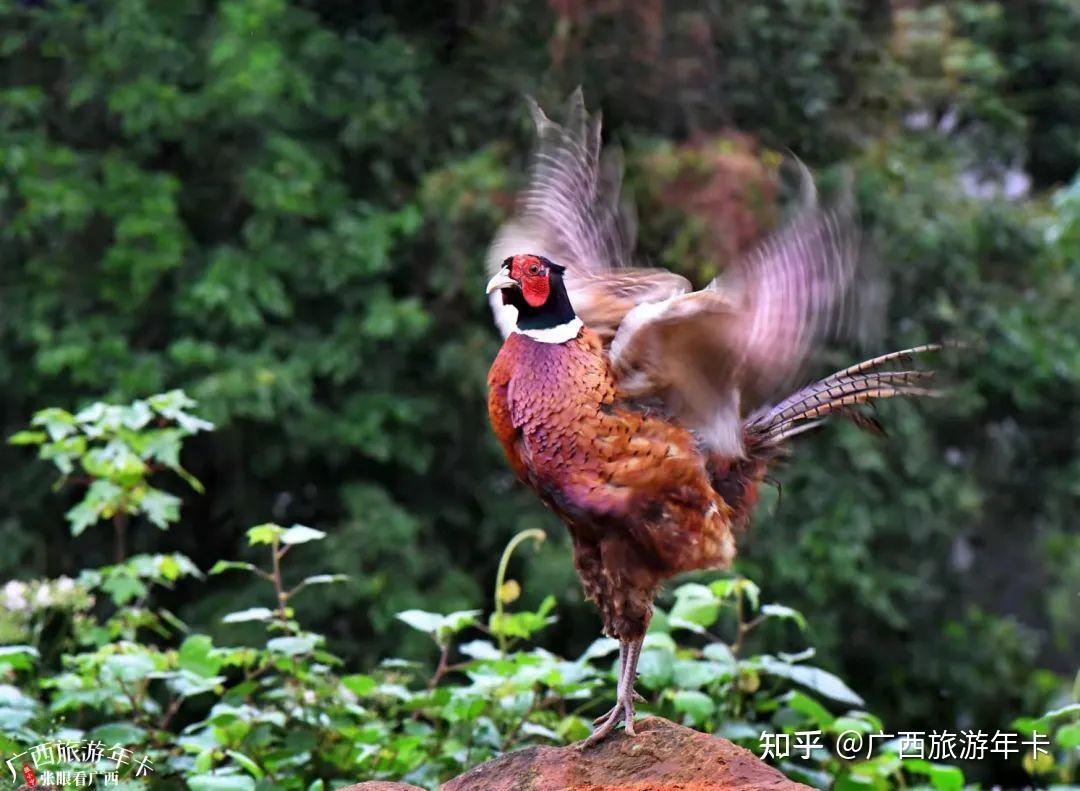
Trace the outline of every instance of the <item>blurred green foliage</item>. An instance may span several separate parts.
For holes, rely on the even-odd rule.
[[[528,591],[555,593],[562,618],[544,637],[562,655],[578,655],[597,633],[552,517],[512,480],[486,426],[483,377],[498,345],[481,291],[483,250],[519,182],[530,133],[521,94],[552,104],[579,82],[628,154],[629,176],[643,202],[639,231],[646,255],[700,278],[725,263],[708,244],[749,235],[742,214],[705,215],[656,187],[657,153],[700,166],[700,141],[746,135],[738,155],[770,168],[787,148],[816,168],[826,191],[850,182],[865,223],[868,254],[889,295],[868,352],[946,337],[975,343],[949,363],[953,397],[933,404],[887,406],[885,441],[837,426],[806,441],[781,475],[783,497],[765,495],[739,567],[807,615],[821,662],[849,680],[888,721],[925,729],[963,723],[989,727],[1044,708],[1058,682],[1038,666],[1069,674],[1078,665],[1078,454],[1080,203],[1080,10],[1069,0],[1028,2],[864,3],[839,0],[641,4],[627,14],[594,2],[368,6],[327,2],[18,2],[0,1],[0,369],[5,433],[17,432],[43,404],[83,409],[100,398],[121,403],[182,386],[220,430],[190,439],[183,468],[205,485],[170,535],[138,530],[130,540],[139,555],[181,551],[201,567],[245,552],[244,527],[269,520],[325,526],[324,556],[295,558],[309,570],[350,576],[295,606],[345,654],[370,660],[389,652],[427,656],[423,638],[400,645],[393,614],[408,609],[466,610],[480,600],[508,537],[539,526],[558,537],[513,569]],[[49,497],[54,478],[16,446],[0,450],[0,567],[5,575],[61,574],[110,559],[114,542],[93,529],[73,541],[63,518],[85,491]],[[167,604],[220,638],[219,615],[261,601],[259,587],[216,575],[209,586],[165,592]],[[186,486],[166,473],[153,486],[174,497]],[[822,364],[848,364],[859,349],[833,349]],[[766,199],[754,234],[780,215]]]
[[[556,620],[550,595],[537,610],[508,608],[522,591],[518,582],[505,579],[506,562],[523,538],[544,539],[544,533],[524,530],[507,545],[496,581],[496,607],[484,624],[479,609],[443,613],[412,609],[397,614],[397,619],[433,641],[440,657],[430,678],[419,663],[389,657],[365,673],[350,673],[323,636],[297,621],[294,598],[308,588],[347,581],[342,575],[317,574],[295,581],[290,552],[326,538],[325,532],[305,526],[267,523],[246,530],[248,544],[270,554],[262,563],[218,560],[209,575],[241,571],[262,580],[266,604],[230,612],[220,620],[232,629],[227,645],[192,629],[157,603],[161,589],[204,574],[184,555],[142,555],[57,580],[9,581],[0,592],[0,627],[6,643],[0,651],[0,748],[17,763],[41,745],[65,744],[69,755],[34,761],[40,771],[120,771],[120,788],[189,788],[193,791],[250,791],[338,787],[354,779],[401,779],[430,788],[484,761],[528,744],[566,744],[586,737],[591,710],[614,698],[618,667],[608,659],[619,648],[612,638],[595,639],[575,661],[529,644]],[[784,605],[762,602],[759,586],[743,576],[677,586],[670,609],[657,608],[641,657],[638,682],[644,710],[731,738],[773,761],[788,775],[822,789],[884,791],[893,788],[957,791],[965,786],[963,771],[934,757],[900,760],[914,748],[892,734],[875,749],[871,735],[884,733],[884,724],[840,678],[809,663],[815,651],[746,654],[751,634],[804,632],[808,625],[802,613]],[[1074,701],[1012,724],[1014,763],[1036,782],[1073,781],[1080,709]],[[1046,748],[1036,753],[1016,733]]]

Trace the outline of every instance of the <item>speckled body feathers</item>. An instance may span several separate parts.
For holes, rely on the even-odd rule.
[[[599,335],[586,329],[566,344],[541,344],[521,334],[510,334],[489,373],[489,415],[514,471],[565,521],[573,537],[575,563],[588,597],[600,606],[607,634],[623,639],[639,637],[647,626],[655,589],[669,576],[692,569],[728,567],[735,553],[733,531],[740,516],[716,491],[709,471],[715,467],[687,429],[621,401]]]

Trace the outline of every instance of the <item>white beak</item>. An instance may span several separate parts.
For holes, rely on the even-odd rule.
[[[519,284],[500,269],[488,282],[486,288],[486,294],[490,294],[495,291],[510,287],[515,287]]]

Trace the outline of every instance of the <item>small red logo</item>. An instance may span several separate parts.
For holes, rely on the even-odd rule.
[[[22,766],[22,771],[27,785],[32,787],[37,785],[36,777],[30,765],[25,762]]]

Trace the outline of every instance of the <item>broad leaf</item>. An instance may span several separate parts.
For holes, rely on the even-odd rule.
[[[270,621],[274,616],[274,612],[266,607],[254,607],[243,610],[230,613],[221,618],[223,623],[234,623],[256,621]]]
[[[705,722],[715,711],[715,704],[709,696],[701,692],[692,690],[681,690],[675,694],[673,701],[675,709],[688,715],[694,724],[699,725]]]
[[[284,544],[300,544],[322,539],[326,537],[326,533],[322,531],[301,525],[295,525],[280,534],[280,541]]]

